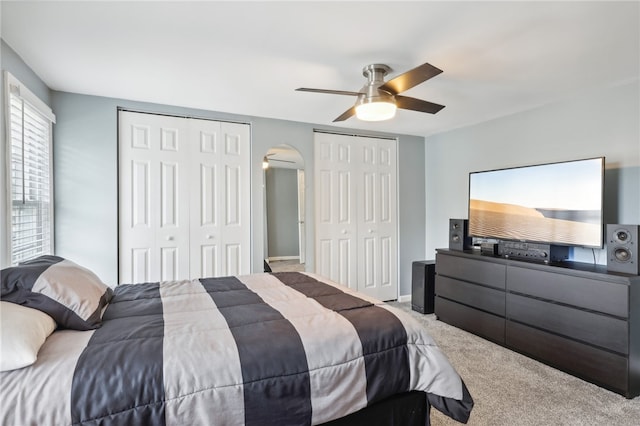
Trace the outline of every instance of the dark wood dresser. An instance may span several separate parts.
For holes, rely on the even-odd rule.
[[[640,395],[640,276],[608,273],[605,266],[571,262],[564,262],[554,265],[512,260],[473,251],[459,251],[439,249],[436,256],[435,313],[439,320],[468,331],[569,373],[630,398]]]

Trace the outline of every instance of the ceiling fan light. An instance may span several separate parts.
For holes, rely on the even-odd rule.
[[[379,101],[375,102],[368,102],[360,104],[356,106],[356,115],[358,119],[365,121],[381,121],[390,119],[394,117],[396,112],[397,107],[395,103],[386,101]]]

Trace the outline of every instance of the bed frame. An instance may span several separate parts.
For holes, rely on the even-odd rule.
[[[399,425],[408,426],[430,426],[429,418],[430,406],[425,392],[419,391],[412,391],[406,393],[395,395],[374,404],[359,411],[342,418],[323,424],[323,426],[395,426]]]

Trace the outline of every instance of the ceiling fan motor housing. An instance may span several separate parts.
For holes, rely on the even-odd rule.
[[[382,102],[386,102],[395,104],[395,99],[392,93],[379,89],[380,86],[385,83],[384,78],[391,70],[391,68],[383,64],[373,64],[363,67],[363,75],[369,80],[361,89],[355,105],[360,105],[365,103]]]

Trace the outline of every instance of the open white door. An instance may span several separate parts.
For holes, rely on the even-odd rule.
[[[299,261],[302,265],[306,263],[306,228],[305,219],[306,215],[305,206],[306,201],[305,178],[305,173],[303,169],[298,169],[297,172],[298,204],[298,223],[299,245]]]

